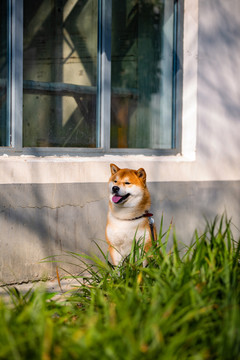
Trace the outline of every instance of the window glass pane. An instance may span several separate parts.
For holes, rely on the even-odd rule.
[[[112,66],[111,70],[112,76],[111,121],[111,147],[118,148],[135,148],[168,149],[172,147],[172,128],[173,56],[174,4],[174,0],[121,0],[121,7],[118,0],[113,0],[112,5]]]
[[[24,57],[23,61],[24,71],[24,79],[23,88],[24,92],[23,107],[23,135],[25,147],[47,147],[51,146],[62,147],[96,147],[97,130],[96,117],[97,51],[98,5],[97,0],[24,0]]]
[[[8,109],[9,103],[9,57],[8,34],[8,0],[1,0],[0,3],[0,146],[9,146],[10,139],[9,128],[10,130],[9,121],[9,113]]]

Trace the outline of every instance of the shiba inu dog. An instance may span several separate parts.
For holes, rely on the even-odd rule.
[[[145,251],[147,251],[150,247],[152,242],[152,238],[156,238],[156,233],[155,226],[150,222],[153,222],[152,216],[149,212],[151,202],[149,192],[146,185],[146,171],[142,168],[137,170],[127,169],[121,169],[112,163],[110,166],[111,172],[111,176],[109,180],[109,207],[106,231],[106,239],[109,245],[109,251],[114,265],[117,265],[129,255],[131,250],[133,239],[136,234],[136,240],[143,239]]]

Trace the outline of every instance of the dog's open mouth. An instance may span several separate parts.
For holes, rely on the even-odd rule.
[[[112,201],[117,204],[121,203],[122,202],[127,199],[130,195],[129,193],[123,196],[118,195],[116,194],[112,197]]]

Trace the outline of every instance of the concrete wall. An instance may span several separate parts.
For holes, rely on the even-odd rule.
[[[105,241],[102,245],[100,239],[104,240],[104,220],[107,209],[106,194],[104,184],[84,184],[28,184],[0,185],[0,192],[1,203],[0,208],[0,225],[1,231],[0,254],[0,281],[5,282],[25,281],[56,275],[55,265],[51,263],[40,264],[41,259],[53,255],[59,255],[67,251],[90,253],[96,253],[97,248],[93,241],[97,241],[106,250]],[[81,269],[71,267],[64,262],[63,267],[71,271],[77,272]],[[67,262],[74,262],[74,258],[60,257],[53,258]],[[80,261],[76,261],[78,265],[82,265]]]
[[[240,89],[239,85],[240,59],[240,43],[239,39],[240,27],[240,0],[198,0],[185,0],[184,40],[183,119],[182,153],[174,157],[136,156],[68,157],[1,156],[0,162],[0,280],[4,283],[26,281],[56,274],[54,264],[38,264],[41,259],[50,255],[60,254],[65,250],[90,253],[96,251],[95,240],[105,250],[104,233],[107,210],[107,184],[110,162],[115,162],[119,167],[146,168],[149,186],[152,197],[152,210],[158,225],[163,211],[165,227],[173,219],[178,237],[181,241],[189,242],[196,227],[203,231],[204,225],[203,215],[211,218],[226,211],[236,226],[240,228],[239,212],[240,208]]]
[[[51,255],[60,255],[68,251],[90,254],[95,253],[99,254],[95,242],[99,244],[103,251],[107,251],[104,235],[107,210],[107,192],[105,183],[78,183],[74,184],[26,184],[0,185],[0,192],[1,199],[0,214],[1,241],[0,246],[0,279],[2,283],[8,283],[42,279],[43,277],[56,276],[55,263],[40,263],[41,259]],[[204,216],[211,218],[226,211],[229,215],[233,215],[235,223],[240,210],[239,200],[240,194],[240,182],[215,182],[150,182],[149,187],[152,197],[152,209],[158,226],[163,212],[164,220],[164,228],[167,228],[172,218],[177,231],[178,239],[186,243],[190,243],[195,227],[204,230]],[[69,266],[67,262],[74,262],[80,266],[81,262],[65,256],[53,258],[64,262],[61,266],[72,272],[80,272],[81,268]]]

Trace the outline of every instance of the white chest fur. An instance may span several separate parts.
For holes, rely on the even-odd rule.
[[[117,217],[112,216],[111,211],[108,216],[107,235],[108,239],[111,244],[117,251],[123,259],[130,253],[133,241],[136,236],[136,240],[143,239],[146,241],[145,237],[147,238],[149,235],[147,229],[143,227],[146,219],[142,218],[134,220],[122,220],[115,218]]]

